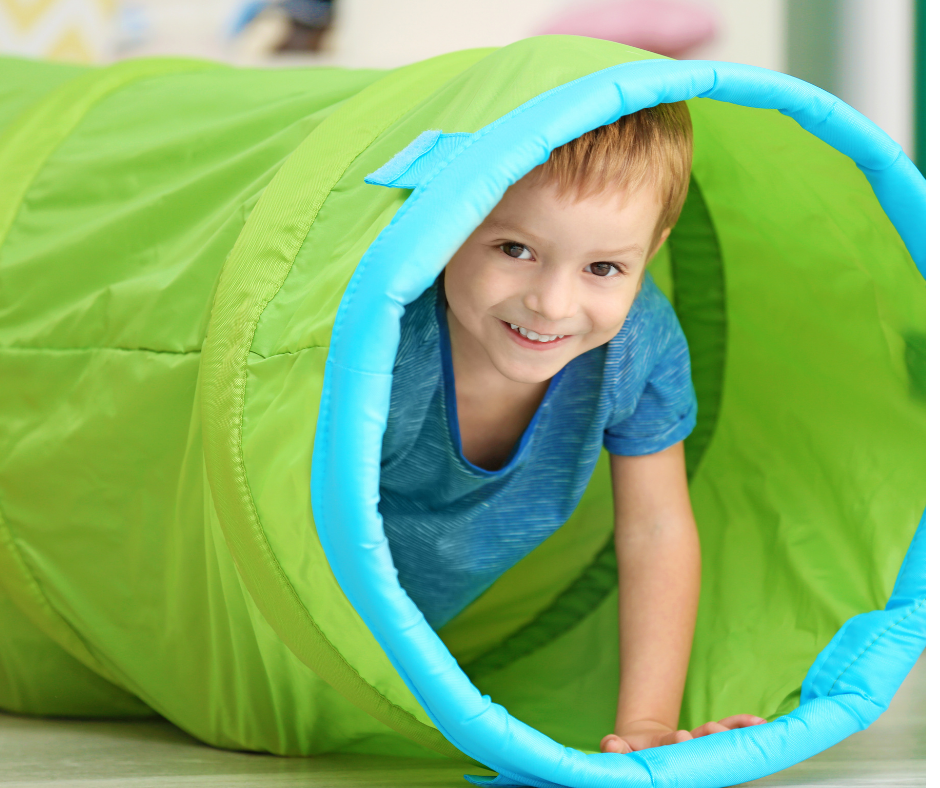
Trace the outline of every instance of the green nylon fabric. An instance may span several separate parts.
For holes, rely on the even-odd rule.
[[[0,62],[0,134],[9,122],[20,116],[29,105],[41,98],[64,82],[69,81],[88,69],[85,67],[62,63],[39,63],[11,58],[2,58]]]
[[[179,60],[133,61],[105,69],[73,69],[0,59],[0,75],[25,74],[18,88],[0,94],[0,217],[0,632],[0,708],[26,713],[131,716],[159,712],[200,739],[218,746],[292,754],[339,750],[462,757],[436,729],[339,589],[320,548],[310,508],[309,469],[332,321],[357,261],[409,194],[362,181],[426,129],[471,133],[546,90],[606,67],[651,55],[606,41],[545,36],[500,49],[456,53],[387,73],[333,69],[245,70]],[[688,445],[691,490],[704,553],[702,598],[682,716],[684,726],[742,711],[771,716],[795,707],[801,680],[816,654],[849,616],[883,605],[924,504],[923,402],[924,284],[855,165],[777,113],[694,99],[690,104],[696,133],[693,189],[674,235],[650,270],[673,301],[689,339],[702,414]],[[616,569],[608,546],[612,527],[609,471],[604,457],[572,519],[440,632],[479,687],[517,716],[566,744],[591,750],[612,725],[617,684]]]

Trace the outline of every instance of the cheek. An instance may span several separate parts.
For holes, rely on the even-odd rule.
[[[487,311],[505,301],[512,288],[511,283],[499,268],[484,254],[458,254],[448,264],[445,270],[445,291],[450,307],[462,322],[479,321]]]
[[[458,253],[448,264],[445,269],[444,287],[448,305],[461,322],[469,327],[488,306],[487,281],[485,267],[479,258],[471,255]]]
[[[590,311],[595,334],[603,335],[603,341],[609,340],[619,332],[628,314],[636,295],[635,288],[628,293],[621,292],[605,294],[592,300]]]

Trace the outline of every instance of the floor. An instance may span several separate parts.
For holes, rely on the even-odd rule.
[[[331,756],[316,758],[287,758],[222,751],[203,746],[166,722],[127,722],[43,720],[0,714],[0,788],[136,788],[190,787],[195,788],[344,788],[348,786],[427,786],[456,787],[469,785],[460,779],[466,768],[450,762],[356,756]],[[780,773],[745,785],[760,788],[775,786],[823,786],[830,788],[889,786],[896,788],[925,785],[926,666],[923,655],[886,712],[872,727],[805,762]]]

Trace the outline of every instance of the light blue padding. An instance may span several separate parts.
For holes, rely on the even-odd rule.
[[[502,785],[589,787],[726,786],[758,778],[801,761],[869,725],[881,713],[925,646],[925,520],[921,521],[886,609],[852,618],[815,662],[803,686],[803,702],[796,710],[767,724],[626,755],[588,754],[566,748],[510,716],[505,709],[479,693],[398,583],[377,509],[380,453],[403,308],[425,290],[464,240],[497,203],[509,185],[546,160],[551,150],[593,129],[642,108],[699,96],[754,107],[777,108],[859,164],[922,273],[925,248],[925,181],[894,141],[868,120],[832,96],[797,79],[752,66],[713,62],[652,60],[614,66],[544,93],[465,139],[422,181],[362,258],[337,312],[324,381],[311,478],[312,505],[321,542],[340,586],[440,731],[461,750],[501,774]]]
[[[367,183],[389,187],[413,189],[432,175],[437,167],[457,152],[471,135],[467,133],[453,133],[445,134],[438,130],[430,130],[422,133],[409,145],[378,170],[368,175],[365,179]]]

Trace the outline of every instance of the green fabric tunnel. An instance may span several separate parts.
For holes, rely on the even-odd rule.
[[[356,265],[411,193],[364,182],[427,129],[473,133],[546,91],[617,64],[653,56],[617,44],[545,36],[498,50],[462,51],[389,72],[330,69],[244,70],[193,61],[147,59],[96,69],[0,60],[0,709],[31,714],[101,716],[163,715],[202,741],[223,747],[293,754],[345,751],[463,756],[438,730],[338,585],[320,544],[310,501],[310,470],[332,324]],[[676,308],[690,344],[700,423],[687,443],[690,487],[702,540],[703,592],[680,724],[688,727],[742,711],[774,718],[798,706],[801,684],[816,656],[851,616],[884,607],[924,507],[924,281],[856,164],[775,111],[693,98],[696,152],[690,194],[679,223],[649,270]],[[617,687],[616,565],[611,547],[612,505],[605,457],[573,518],[438,633],[474,683],[516,717],[564,744],[590,751],[612,727]]]

